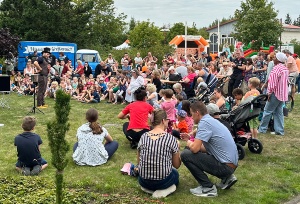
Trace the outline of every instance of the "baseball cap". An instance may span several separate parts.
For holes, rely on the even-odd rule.
[[[219,108],[216,104],[212,103],[209,103],[206,107],[208,112],[211,116],[216,115],[218,115],[220,113],[220,109]]]
[[[293,55],[294,58],[297,58],[298,56],[295,52]]]
[[[187,112],[183,110],[179,110],[177,113],[178,116],[185,118],[187,116]]]

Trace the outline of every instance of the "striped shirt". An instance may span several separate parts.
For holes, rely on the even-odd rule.
[[[138,145],[138,150],[140,153],[139,161],[140,160],[138,167],[139,167],[139,174],[143,179],[154,180],[162,180],[166,178],[170,174],[172,170],[172,158],[173,154],[177,153],[179,150],[176,138],[172,136],[172,135],[168,133],[164,133],[154,134],[150,132],[147,132],[142,135]],[[154,140],[149,137],[152,136],[158,136],[158,139]]]
[[[288,78],[289,72],[288,68],[281,63],[275,65],[270,73],[268,81],[268,85],[267,92],[269,94],[274,93],[276,98],[280,101],[287,101],[288,99]]]

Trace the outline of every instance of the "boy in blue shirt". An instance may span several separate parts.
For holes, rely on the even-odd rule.
[[[42,143],[41,137],[33,132],[36,122],[35,118],[30,116],[26,116],[23,120],[22,127],[24,131],[24,132],[20,134],[15,137],[14,144],[17,148],[17,152],[18,160],[16,164],[16,169],[24,175],[26,176],[33,175],[37,175],[44,169],[48,166],[47,161],[42,158],[41,155],[40,150],[40,146]]]

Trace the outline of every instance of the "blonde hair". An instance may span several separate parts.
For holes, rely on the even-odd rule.
[[[203,78],[202,77],[198,77],[197,80],[198,85],[199,83],[204,82]]]
[[[192,66],[188,66],[187,69],[189,71],[193,73],[195,72],[195,70]]]
[[[55,85],[58,86],[58,82],[57,81],[53,81],[51,84],[51,85]]]
[[[159,71],[158,70],[154,70],[152,73],[154,78],[160,79],[160,75],[161,75]]]
[[[253,88],[255,88],[259,87],[260,83],[260,81],[257,77],[253,77],[249,79],[248,83],[252,85]]]
[[[153,93],[156,92],[157,89],[155,85],[153,84],[147,84],[147,91],[148,89],[149,93]]]
[[[178,90],[182,91],[182,85],[180,83],[176,83],[173,85],[173,89],[180,89]]]

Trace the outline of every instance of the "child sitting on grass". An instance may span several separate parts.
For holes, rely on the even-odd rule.
[[[41,155],[40,150],[40,146],[42,143],[41,137],[33,132],[34,128],[35,128],[36,122],[35,118],[30,116],[26,116],[23,120],[22,127],[24,131],[24,132],[20,134],[15,137],[14,144],[17,148],[17,152],[18,160],[16,164],[16,169],[21,173],[26,176],[33,175],[37,175],[44,169],[48,166],[47,161],[42,158]]]
[[[247,91],[242,100],[244,100],[251,96],[257,97],[256,96],[260,95],[260,93],[257,89],[260,85],[260,81],[257,77],[253,77],[249,79],[248,84],[248,88],[251,90],[249,91],[248,92]],[[250,128],[252,135],[253,138],[257,138],[258,133],[257,130],[258,126],[259,126],[258,122],[258,118],[254,118],[248,123],[250,124]]]
[[[178,122],[174,123],[172,133],[172,135],[179,139],[180,139],[180,133],[188,133],[188,126],[186,121],[185,120],[186,116],[187,118],[187,112],[183,110],[179,110],[177,114],[177,118]]]

